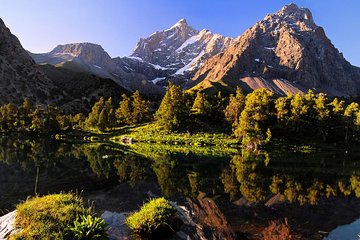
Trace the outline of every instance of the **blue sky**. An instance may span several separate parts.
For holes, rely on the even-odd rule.
[[[48,52],[59,44],[78,42],[91,42],[100,44],[112,57],[129,55],[140,37],[145,37],[158,30],[167,29],[182,18],[186,18],[189,24],[199,30],[206,28],[215,33],[219,33],[226,36],[237,37],[256,22],[260,20],[268,13],[277,12],[283,5],[293,2],[300,6],[309,8],[312,12],[317,25],[323,26],[328,36],[336,46],[352,64],[360,66],[360,0],[331,1],[313,0],[294,0],[290,1],[280,0],[217,0],[63,0],[59,1],[51,0],[1,0],[0,11],[0,17],[11,30],[20,40],[25,48],[33,52]]]

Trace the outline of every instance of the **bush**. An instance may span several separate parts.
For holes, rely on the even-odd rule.
[[[165,198],[157,198],[151,200],[143,205],[140,210],[134,213],[127,217],[125,221],[126,225],[136,233],[140,235],[149,236],[159,235],[163,236],[173,232],[176,227],[176,211],[169,203]]]
[[[89,215],[82,215],[74,221],[74,226],[68,228],[69,234],[69,235],[73,236],[74,239],[85,240],[103,240],[107,239],[106,226],[106,224],[104,220],[100,218],[87,214]]]
[[[68,229],[75,227],[77,219],[82,216],[87,216],[92,214],[91,209],[86,209],[83,204],[83,200],[78,196],[70,193],[66,194],[62,193],[60,194],[56,194],[32,198],[22,203],[17,206],[17,212],[15,218],[15,227],[20,230],[20,231],[11,236],[11,240],[19,239],[34,240],[40,239],[44,240],[63,239],[93,239],[91,238],[73,238],[73,232]],[[96,219],[96,234],[101,226],[104,230],[105,228],[103,224],[100,225]],[[89,224],[90,222],[82,223],[83,225]],[[103,238],[94,238],[97,239],[105,239]],[[95,224],[90,224],[92,226]]]

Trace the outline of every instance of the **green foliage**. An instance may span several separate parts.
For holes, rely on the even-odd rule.
[[[10,240],[21,239],[34,240],[41,239],[45,240],[60,239],[64,239],[67,234],[66,228],[72,224],[77,217],[82,214],[88,214],[88,210],[84,208],[82,199],[75,195],[71,194],[54,194],[42,197],[35,197],[22,203],[17,206],[17,212],[15,218],[15,226],[21,230],[12,236]]]
[[[131,125],[133,124],[132,111],[132,106],[130,98],[125,94],[122,95],[122,100],[119,105],[118,109],[116,111],[116,116],[117,120],[120,125]]]
[[[165,198],[157,198],[151,200],[143,205],[140,210],[134,213],[127,217],[125,221],[126,225],[136,233],[141,235],[145,235],[150,236],[154,234],[158,231],[169,231],[169,227],[171,231],[175,228],[176,211],[169,203]]]
[[[237,87],[236,94],[235,96],[233,95],[230,96],[229,104],[227,106],[225,110],[225,118],[227,122],[231,123],[233,127],[236,127],[238,125],[241,112],[243,111],[245,104],[245,96],[239,87]]]
[[[181,87],[174,85],[170,83],[167,90],[165,95],[162,100],[160,106],[155,115],[155,118],[159,126],[162,126],[166,131],[170,131],[175,129],[181,126],[181,125],[185,120],[189,114],[189,108],[187,104],[185,94]]]
[[[135,91],[131,99],[124,94],[122,96],[122,100],[119,105],[118,109],[116,111],[116,115],[117,121],[119,125],[130,125],[142,123],[150,120],[150,115],[149,104],[150,103],[145,100],[142,99],[140,94],[139,91]]]
[[[100,218],[94,216],[90,214],[87,215],[81,215],[74,221],[73,226],[67,228],[68,232],[69,230],[69,235],[70,235],[74,238],[72,239],[85,240],[104,240],[108,239],[106,231],[106,224],[104,220]]]
[[[206,99],[206,97],[204,93],[199,92],[198,91],[192,107],[191,109],[191,113],[194,115],[199,116],[205,116],[209,103]]]
[[[246,98],[245,107],[241,114],[238,126],[237,127],[234,132],[237,137],[242,138],[242,144],[251,146],[255,148],[259,145],[265,143],[268,134],[268,126],[271,113],[270,111],[272,102],[273,93],[265,89],[258,89],[247,95]]]

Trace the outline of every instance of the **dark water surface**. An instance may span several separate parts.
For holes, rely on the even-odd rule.
[[[212,147],[203,148],[162,145],[133,144],[130,148],[109,142],[88,142],[81,140],[56,140],[49,138],[33,138],[0,136],[0,213],[5,213],[14,209],[17,203],[36,193],[40,195],[63,191],[77,191],[94,197],[99,192],[119,186],[126,186],[122,198],[137,196],[144,202],[149,190],[156,194],[172,199],[198,199],[200,195],[217,199],[219,207],[223,206],[224,212],[228,211],[229,223],[238,218],[230,206],[253,206],[264,205],[271,206],[275,202],[286,200],[287,209],[296,206],[291,213],[279,208],[278,218],[296,216],[305,209],[312,214],[317,211],[327,215],[334,201],[351,201],[360,197],[360,151],[350,148],[323,147],[322,149],[313,149],[307,146],[289,147],[275,147],[255,153],[251,153],[241,150]],[[297,221],[300,229],[302,223],[312,224],[313,228],[334,228],[339,225],[338,220],[324,224],[301,220],[301,218],[317,218],[310,216],[298,216],[293,221]],[[262,211],[265,215],[258,219],[251,215],[251,219],[265,224],[269,217]],[[350,213],[352,218],[360,216],[360,206]],[[126,204],[121,208],[126,211]],[[247,218],[244,213],[241,218]],[[240,221],[236,226],[241,227]],[[132,210],[131,203],[128,210]],[[340,218],[337,214],[334,218]]]

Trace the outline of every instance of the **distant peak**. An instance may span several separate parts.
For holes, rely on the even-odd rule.
[[[169,30],[172,29],[179,27],[181,28],[183,27],[187,27],[188,25],[188,24],[185,18],[183,18],[181,19],[170,28],[169,29]]]
[[[291,13],[299,11],[300,9],[295,3],[291,3],[286,5],[279,11],[286,13],[290,13],[291,15]]]
[[[295,16],[300,19],[312,21],[313,20],[311,11],[309,9],[300,7],[293,3],[289,3],[291,4],[286,5],[279,11],[276,14],[280,16]]]

